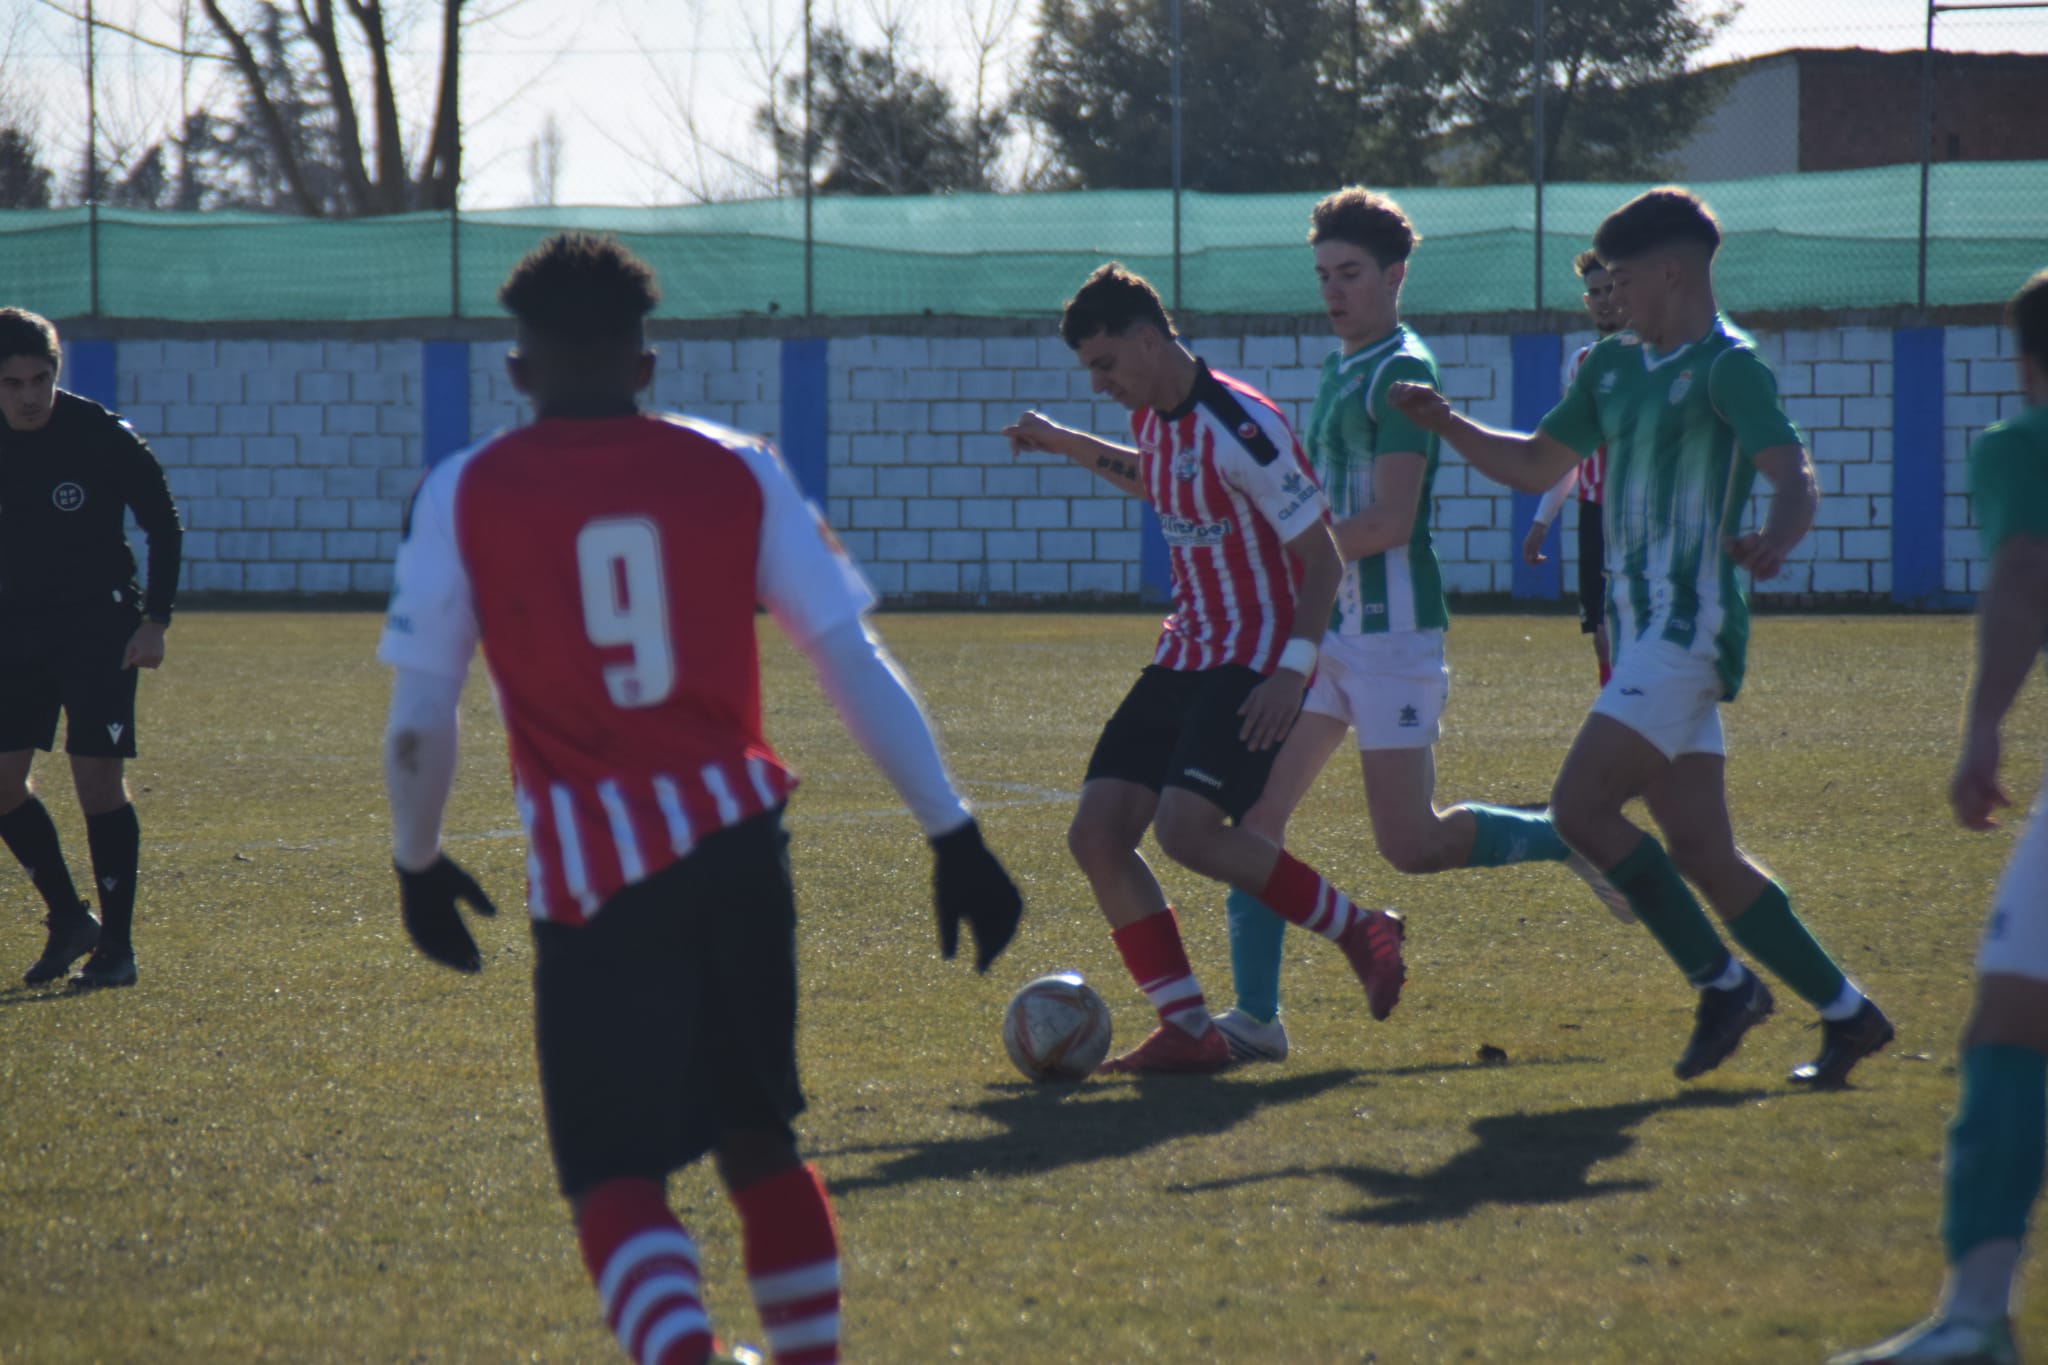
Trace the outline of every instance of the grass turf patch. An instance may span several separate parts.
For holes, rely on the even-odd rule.
[[[1287,938],[1286,1008],[1295,1057],[1211,1079],[1029,1087],[1008,1068],[997,1027],[1009,991],[1042,971],[1076,966],[1105,993],[1125,1045],[1150,1026],[1063,841],[1081,771],[1098,730],[1148,655],[1155,623],[1146,616],[911,615],[880,618],[942,728],[951,763],[1027,893],[1024,931],[988,979],[938,959],[923,841],[770,627],[763,660],[772,740],[806,776],[790,815],[802,918],[804,1145],[832,1184],[844,1233],[847,1357],[855,1361],[1798,1361],[1890,1329],[1924,1309],[1937,1283],[1940,1128],[1955,1099],[1952,1056],[1983,911],[2019,820],[1989,838],[1957,830],[1944,800],[1970,640],[1963,618],[1771,618],[1758,623],[1750,686],[1726,715],[1737,836],[1785,881],[1802,916],[1898,1021],[1899,1041],[1837,1095],[1799,1095],[1783,1079],[1819,1042],[1795,997],[1720,1070],[1689,1086],[1671,1079],[1693,997],[1644,932],[1617,924],[1562,869],[1540,866],[1403,878],[1376,859],[1354,761],[1341,750],[1294,822],[1290,844],[1364,903],[1398,905],[1410,916],[1410,987],[1391,1022],[1373,1025],[1340,954],[1298,931]],[[166,669],[143,682],[141,759],[130,767],[145,838],[137,989],[78,996],[56,988],[0,988],[0,1361],[612,1361],[546,1156],[531,1056],[529,940],[517,911],[524,863],[487,690],[472,685],[448,843],[508,912],[480,929],[488,970],[463,980],[417,957],[398,926],[377,757],[387,684],[370,616],[182,614]],[[1455,685],[1438,756],[1440,801],[1540,802],[1593,693],[1591,652],[1564,618],[1462,618],[1449,637]],[[758,1339],[730,1213],[707,1169],[673,1182],[676,1206],[704,1246],[708,1303],[726,1336]],[[1221,890],[1155,858],[1212,1001],[1229,998]],[[2030,692],[2007,730],[2013,790],[2033,791],[2048,715]],[[18,875],[1,916],[17,973],[38,949],[40,905]],[[86,843],[60,761],[38,769],[82,886]]]

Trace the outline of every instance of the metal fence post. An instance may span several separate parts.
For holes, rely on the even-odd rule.
[[[1172,212],[1172,290],[1173,308],[1177,311],[1182,305],[1183,264],[1182,259],[1182,199],[1183,177],[1182,110],[1182,0],[1171,0],[1171,72],[1170,95]]]
[[[1545,88],[1547,84],[1545,41],[1545,0],[1534,0],[1534,72],[1532,174],[1534,189],[1534,309],[1540,313],[1544,307],[1544,201],[1545,167]]]

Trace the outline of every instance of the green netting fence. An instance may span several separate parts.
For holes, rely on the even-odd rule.
[[[0,212],[0,299],[53,316],[208,321],[414,319],[500,316],[494,293],[510,266],[546,232],[571,226],[613,232],[647,257],[662,277],[664,318],[804,315],[808,260],[811,310],[821,316],[1007,316],[1052,314],[1089,269],[1116,257],[1172,292],[1174,198],[1166,191],[816,199],[808,238],[800,199],[667,208],[519,209],[337,221],[233,213],[171,214],[99,209]],[[1698,185],[1728,233],[1717,272],[1722,297],[1743,311],[1912,305],[1920,300],[1919,166],[1789,175]],[[2001,302],[2028,273],[2048,265],[2048,162],[1950,163],[1931,169],[1924,297],[1929,306]],[[1411,265],[1403,309],[1412,314],[1522,312],[1537,306],[1536,199],[1530,186],[1394,190],[1425,239]],[[1314,194],[1185,195],[1181,199],[1178,307],[1206,313],[1306,313],[1317,307],[1304,233]],[[1644,186],[1567,183],[1545,187],[1541,298],[1548,307],[1574,308],[1580,290],[1570,264],[1604,214]]]

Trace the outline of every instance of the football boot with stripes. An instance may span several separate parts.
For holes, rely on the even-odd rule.
[[[1121,1055],[1104,1061],[1097,1069],[1099,1074],[1201,1074],[1222,1071],[1232,1064],[1232,1053],[1226,1038],[1218,1028],[1211,1027],[1198,1037],[1177,1026],[1162,1023],[1136,1047]]]
[[[1398,1002],[1405,979],[1405,966],[1402,951],[1406,923],[1398,911],[1388,910],[1361,911],[1336,941],[1344,953],[1365,991],[1372,1018],[1383,1021],[1388,1018]]]

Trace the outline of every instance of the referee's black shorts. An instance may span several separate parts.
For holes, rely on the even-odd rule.
[[[780,807],[705,837],[688,857],[613,895],[585,925],[534,923],[536,1036],[543,1102],[560,1189],[570,1199],[610,1179],[633,1177],[659,1180],[711,1151],[730,1128],[790,1131],[789,1122],[804,1109],[795,1060],[796,990],[795,905]]]
[[[1601,509],[1598,504],[1580,502],[1577,532],[1579,618],[1582,633],[1593,634],[1604,618],[1605,604],[1604,538]]]
[[[66,719],[65,751],[73,756],[131,758],[136,755],[135,715],[138,669],[122,667],[125,651],[142,620],[134,606],[118,602],[67,612],[0,613],[0,752],[53,749],[60,711]]]

